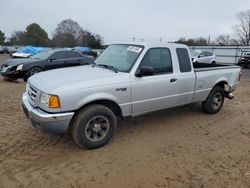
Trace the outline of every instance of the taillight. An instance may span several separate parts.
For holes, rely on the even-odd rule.
[[[238,78],[238,82],[241,80],[242,74],[243,76],[242,69],[239,73]]]

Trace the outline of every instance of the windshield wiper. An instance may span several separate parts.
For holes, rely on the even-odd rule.
[[[93,63],[93,66],[99,66],[107,69],[112,70],[116,73],[117,73],[120,71],[114,67],[110,65],[103,64],[99,64]]]

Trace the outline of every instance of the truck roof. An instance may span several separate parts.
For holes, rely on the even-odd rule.
[[[183,44],[173,43],[161,43],[157,42],[159,43],[155,42],[157,43],[149,42],[123,42],[119,43],[113,43],[116,44],[123,44],[136,45],[140,45],[145,47],[146,48],[151,48],[164,47],[168,47],[183,48],[188,48],[188,46]]]

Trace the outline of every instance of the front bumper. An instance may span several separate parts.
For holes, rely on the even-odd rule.
[[[15,71],[7,70],[6,72],[2,72],[2,70],[0,70],[1,75],[6,78],[14,79],[23,78],[25,74],[25,73],[21,71]]]
[[[29,120],[30,120],[33,126],[44,131],[53,133],[57,133],[59,134],[67,132],[70,122],[74,115],[74,112],[64,113],[60,113],[54,114],[48,113],[44,111],[39,108],[35,108],[29,104],[28,97],[26,93],[24,93],[22,97],[23,107],[24,112]]]

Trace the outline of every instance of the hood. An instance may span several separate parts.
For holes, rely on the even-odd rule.
[[[13,66],[21,64],[26,64],[39,61],[41,60],[29,58],[23,58],[21,59],[7,59],[4,63],[4,64],[9,66]]]
[[[116,73],[114,71],[103,68],[97,67],[93,67],[90,65],[84,65],[86,66],[81,66],[66,68],[57,69],[49,71],[42,72],[35,75],[31,77],[28,81],[29,83],[39,90],[44,92],[48,94],[57,94],[56,92],[60,90],[63,92],[65,86],[68,90],[83,89],[100,86],[128,82],[130,76],[128,73],[124,73],[120,72]]]

